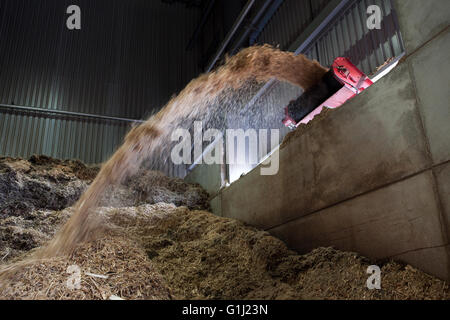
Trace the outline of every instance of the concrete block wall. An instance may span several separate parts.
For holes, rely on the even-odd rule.
[[[279,174],[272,176],[261,176],[258,167],[218,193],[211,203],[214,211],[221,216],[236,218],[268,231],[285,241],[290,247],[302,253],[319,246],[333,246],[340,249],[354,251],[377,259],[392,258],[409,263],[440,278],[450,280],[450,62],[450,31],[448,26],[450,19],[450,2],[446,0],[421,1],[417,0],[394,1],[408,54],[397,68],[366,91],[319,121],[313,122],[303,134],[293,139],[279,151],[280,165]]]

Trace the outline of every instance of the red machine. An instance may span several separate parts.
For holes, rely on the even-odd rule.
[[[324,77],[320,83],[306,92],[296,100],[292,101],[285,109],[285,117],[282,122],[289,128],[294,129],[302,123],[306,124],[322,111],[323,107],[331,108],[335,108],[339,107],[351,98],[355,96],[373,84],[373,82],[361,71],[346,58],[342,57],[338,57],[334,61],[330,70]]]

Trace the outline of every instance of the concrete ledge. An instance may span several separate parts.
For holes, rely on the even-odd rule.
[[[448,279],[449,264],[446,248],[448,244],[442,230],[438,200],[435,196],[431,169],[418,175],[366,194],[310,215],[269,230],[274,235],[285,241],[290,246],[303,254],[317,247],[330,245],[343,250],[355,251],[367,256],[379,259],[393,257],[406,262],[442,278]]]
[[[336,205],[269,230],[272,233],[283,239],[300,252],[306,252],[316,247],[333,243],[338,247],[344,250],[354,250],[376,258],[380,258],[397,255],[417,248],[438,246],[446,244],[442,236],[438,205],[434,195],[431,171],[427,171],[418,175]]]
[[[382,186],[418,172],[430,166],[431,162],[421,121],[418,111],[414,89],[407,64],[401,64],[397,69],[363,93],[356,97],[340,108],[329,113],[328,117],[317,123],[311,123],[312,128],[299,137],[295,137],[287,146],[280,150],[280,169],[278,174],[273,176],[261,176],[258,167],[222,191],[222,214],[227,217],[237,218],[260,228],[267,229],[332,205],[373,189]]]

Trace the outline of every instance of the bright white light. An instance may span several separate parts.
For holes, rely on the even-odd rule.
[[[373,78],[370,79],[375,83],[382,78],[395,68],[398,64],[400,60],[404,55],[404,53],[397,57],[390,63],[386,66],[379,70],[381,71],[377,72]]]

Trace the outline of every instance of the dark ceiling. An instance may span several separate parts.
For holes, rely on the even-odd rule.
[[[168,4],[177,3],[181,3],[185,4],[187,8],[191,8],[194,7],[199,8],[203,7],[204,2],[206,2],[206,0],[160,0],[164,3],[170,3]]]

